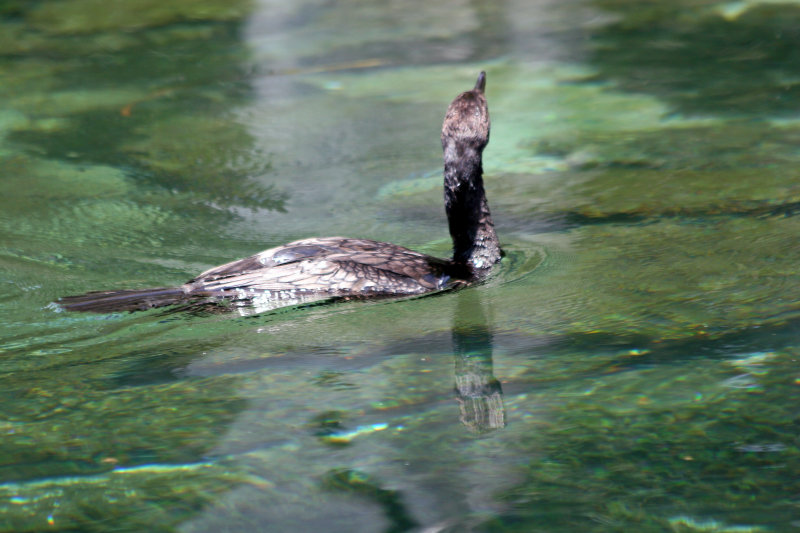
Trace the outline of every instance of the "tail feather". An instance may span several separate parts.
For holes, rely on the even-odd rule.
[[[140,290],[95,291],[81,295],[61,297],[57,303],[66,310],[103,313],[107,312],[144,310],[176,304],[186,299],[188,295],[180,288],[153,288]]]

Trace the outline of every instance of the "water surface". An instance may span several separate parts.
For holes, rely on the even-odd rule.
[[[0,432],[0,529],[108,531],[788,531],[800,526],[798,413],[800,316],[798,142],[800,138],[800,4],[767,1],[650,3],[616,0],[386,3],[246,0],[176,2],[64,0],[0,4]],[[487,283],[461,291],[401,301],[350,302],[285,309],[256,316],[145,313],[98,315],[62,313],[50,303],[63,295],[91,290],[176,285],[209,267],[296,239],[322,234],[387,240],[438,256],[450,253],[441,195],[439,128],[449,100],[472,85],[479,70],[487,70],[493,136],[485,154],[486,188],[507,258]]]

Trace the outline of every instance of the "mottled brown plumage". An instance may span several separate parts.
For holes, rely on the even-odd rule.
[[[474,88],[459,95],[448,108],[442,130],[444,161],[445,205],[454,246],[453,259],[447,260],[428,256],[390,243],[338,237],[314,238],[297,241],[210,269],[180,287],[100,292],[62,298],[58,303],[67,310],[103,312],[122,310],[140,310],[174,304],[218,303],[229,302],[247,313],[260,312],[288,305],[335,298],[416,295],[462,285],[484,277],[502,255],[484,193],[482,177],[482,152],[488,141],[490,122],[484,93],[486,76],[482,71]]]

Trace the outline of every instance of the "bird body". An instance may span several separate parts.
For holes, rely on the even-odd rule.
[[[59,304],[67,310],[100,312],[141,310],[175,304],[228,304],[255,312],[326,299],[417,295],[466,284],[485,277],[502,255],[486,201],[482,178],[482,152],[489,138],[489,115],[484,93],[486,75],[482,72],[474,89],[460,94],[449,106],[442,129],[444,160],[445,206],[454,245],[453,258],[449,260],[429,256],[394,244],[369,240],[338,237],[313,238],[296,241],[209,269],[180,287],[96,292],[61,298]]]

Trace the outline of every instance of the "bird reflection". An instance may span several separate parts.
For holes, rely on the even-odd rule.
[[[465,290],[457,293],[458,300],[453,323],[452,335],[455,364],[455,386],[456,398],[460,411],[460,421],[473,432],[481,433],[503,428],[505,424],[505,411],[501,384],[493,374],[493,353],[492,334],[488,326],[483,306],[479,298],[479,293],[474,290]]]

